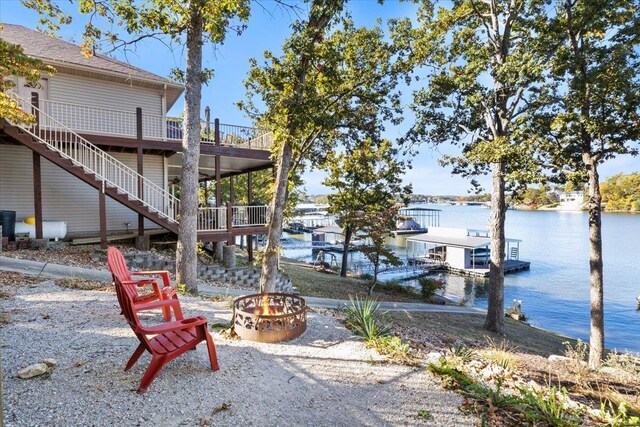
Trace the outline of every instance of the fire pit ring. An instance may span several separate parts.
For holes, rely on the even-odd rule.
[[[260,293],[238,297],[233,300],[233,324],[235,333],[242,338],[247,340],[270,343],[291,340],[301,335],[306,329],[306,302],[304,298],[297,295],[285,293]]]

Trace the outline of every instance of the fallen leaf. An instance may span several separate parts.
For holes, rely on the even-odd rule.
[[[231,402],[227,403],[224,403],[218,407],[213,409],[211,415],[214,415],[220,412],[230,409],[231,405]]]

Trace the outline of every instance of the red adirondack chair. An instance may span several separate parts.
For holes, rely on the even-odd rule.
[[[116,281],[116,288],[119,304],[125,317],[140,343],[125,367],[125,371],[129,370],[136,362],[145,350],[151,354],[152,359],[141,381],[138,392],[142,393],[147,389],[164,365],[189,350],[194,350],[201,341],[206,341],[212,371],[219,370],[214,342],[208,330],[207,317],[200,316],[184,319],[179,300],[173,298],[143,303],[134,302],[138,295],[136,285],[131,283],[123,283]],[[162,308],[174,312],[175,320],[149,327],[143,326],[138,317],[138,311]]]
[[[145,303],[156,300],[164,300],[172,298],[176,299],[178,298],[176,290],[171,285],[168,271],[152,271],[130,272],[127,266],[123,255],[117,248],[110,246],[107,251],[107,262],[115,283],[130,284],[134,284],[138,287],[153,286],[154,293],[138,294],[133,300],[134,304]],[[133,276],[160,276],[163,285],[161,288],[156,278],[150,279],[134,279]],[[170,321],[171,317],[169,306],[162,307],[163,316],[166,321]]]

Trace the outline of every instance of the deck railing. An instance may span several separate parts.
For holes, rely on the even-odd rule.
[[[268,220],[268,206],[254,206],[232,205],[230,204],[224,207],[213,207],[199,208],[197,226],[199,231],[220,231],[229,230],[233,228],[254,227],[264,227]]]
[[[39,109],[54,121],[49,125],[61,124],[63,128],[72,130],[78,133],[109,135],[131,138],[137,138],[137,111],[129,111],[40,99],[39,104]],[[202,120],[202,143],[222,145],[256,149],[268,149],[272,144],[272,132],[250,127],[225,124],[219,124],[219,138],[216,142],[214,123],[207,123]],[[159,140],[181,140],[183,134],[182,119],[167,117],[157,114],[150,114],[143,111],[141,118],[142,137],[146,139]]]

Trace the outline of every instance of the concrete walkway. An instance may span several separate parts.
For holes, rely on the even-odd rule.
[[[111,274],[107,271],[60,265],[36,261],[4,257],[0,257],[0,270],[9,271],[32,275],[40,275],[46,277],[61,278],[68,277],[111,282],[112,278]],[[381,302],[380,309],[387,311],[432,312],[462,313],[471,314],[486,314],[485,310],[479,308],[450,305],[443,305],[419,303],[393,302]],[[246,295],[249,291],[227,287],[217,287],[209,285],[199,285],[199,294],[204,295],[213,295],[234,296]],[[338,309],[350,304],[350,301],[313,297],[304,297],[308,304],[313,307]]]

